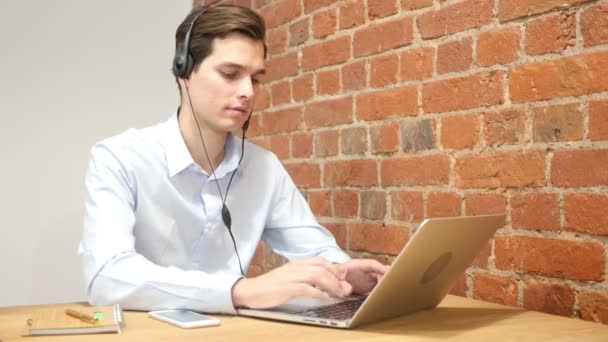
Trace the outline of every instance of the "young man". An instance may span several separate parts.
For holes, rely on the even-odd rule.
[[[235,307],[265,308],[275,306],[300,296],[337,297],[369,292],[388,268],[374,260],[351,260],[336,244],[331,234],[317,223],[306,202],[277,158],[272,154],[231,134],[245,126],[253,107],[257,84],[265,71],[264,19],[250,9],[227,5],[192,10],[177,30],[174,68],[181,95],[180,108],[167,122],[139,130],[130,130],[96,144],[92,149],[86,180],[86,197],[83,235],[79,250],[82,259],[89,300],[94,306],[120,302],[126,309],[148,310],[180,308],[206,312],[235,313]],[[290,262],[266,274],[250,278],[243,275],[261,239]]]

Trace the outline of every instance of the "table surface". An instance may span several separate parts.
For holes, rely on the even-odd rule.
[[[438,340],[473,341],[608,341],[608,326],[576,319],[562,317],[479,301],[471,299],[448,295],[437,308],[349,330],[304,325],[243,317],[213,315],[221,320],[221,326],[192,329],[183,329],[149,318],[146,312],[124,311],[125,328],[122,334],[22,337],[26,320],[33,311],[46,305],[0,308],[0,341],[27,340],[36,342],[51,341],[222,341],[238,341],[246,336],[247,342],[283,340],[292,342],[299,341],[427,341]]]

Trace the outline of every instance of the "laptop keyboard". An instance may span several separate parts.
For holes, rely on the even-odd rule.
[[[362,304],[366,297],[359,297],[354,299],[345,301],[330,305],[308,309],[302,312],[300,312],[297,314],[309,317],[332,319],[341,320],[352,318],[358,309]]]

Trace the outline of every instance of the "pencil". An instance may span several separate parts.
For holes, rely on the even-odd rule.
[[[65,313],[68,315],[78,319],[85,322],[93,324],[97,322],[96,318],[88,314],[72,309],[65,309]]]

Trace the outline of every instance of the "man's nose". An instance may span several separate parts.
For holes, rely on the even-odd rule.
[[[244,77],[241,81],[239,85],[238,93],[239,97],[244,98],[248,100],[252,98],[254,94],[254,90],[253,81],[248,77]]]

